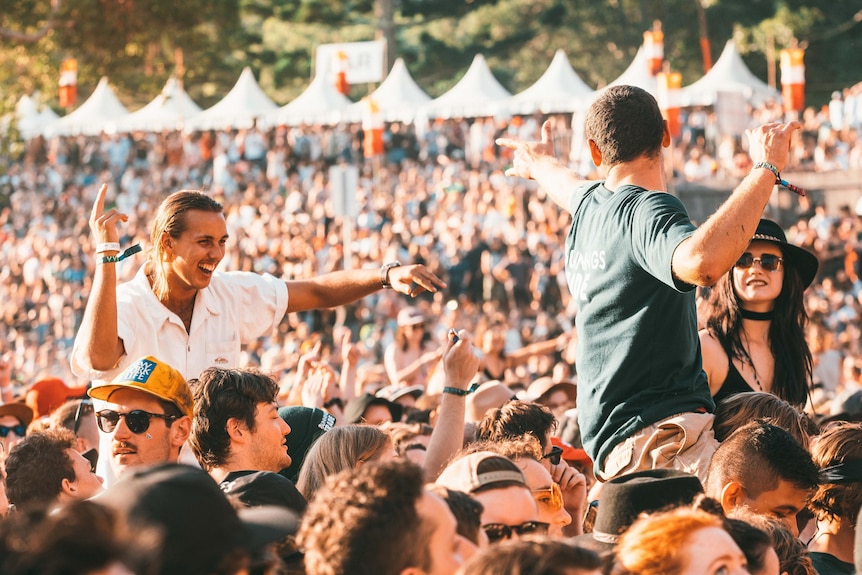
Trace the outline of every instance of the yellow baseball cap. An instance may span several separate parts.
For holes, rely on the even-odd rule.
[[[193,418],[193,397],[188,384],[183,376],[176,369],[152,356],[148,356],[134,362],[110,383],[93,387],[88,391],[88,395],[93,398],[108,401],[112,393],[123,388],[130,388],[142,391],[174,404],[185,415]]]

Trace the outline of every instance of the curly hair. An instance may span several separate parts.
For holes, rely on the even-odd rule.
[[[349,469],[328,477],[306,511],[297,539],[298,544],[305,549],[305,571],[319,575],[397,575],[410,566],[429,571],[431,564],[431,556],[428,547],[431,526],[426,524],[418,514],[417,505],[423,494],[423,471],[417,466],[403,460],[365,465],[357,469]]]
[[[809,503],[812,510],[819,520],[833,521],[837,519],[849,525],[855,525],[862,502],[862,483],[856,478],[847,482],[821,483],[817,488]],[[813,442],[811,453],[814,463],[821,469],[849,462],[862,460],[862,423],[845,423],[841,422],[827,430]]]
[[[76,481],[76,476],[73,464],[66,450],[75,448],[76,438],[73,432],[65,429],[50,429],[31,434],[26,437],[12,449],[6,461],[6,489],[9,502],[20,509],[30,507],[50,507],[61,493],[63,480]]]
[[[543,449],[548,449],[548,436],[556,429],[557,422],[552,412],[546,407],[535,403],[523,401],[511,401],[503,406],[488,411],[477,426],[475,440],[480,441],[496,441],[507,439],[519,438],[528,433],[538,439]]]

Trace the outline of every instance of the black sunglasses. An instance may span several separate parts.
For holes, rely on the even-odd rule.
[[[550,524],[536,521],[531,521],[512,526],[503,524],[491,524],[483,525],[482,527],[491,543],[511,538],[512,534],[515,533],[520,536],[538,533],[539,534],[546,534]]]
[[[755,262],[759,263],[762,268],[767,271],[777,271],[781,266],[783,262],[783,258],[772,254],[763,254],[759,257],[754,257],[749,253],[745,253],[735,262],[735,267],[746,269],[751,267]]]
[[[542,459],[548,459],[552,465],[556,465],[560,464],[563,452],[562,448],[557,446],[553,446],[550,452],[542,456]]]
[[[92,405],[92,401],[88,399],[84,399],[79,401],[76,411],[74,419],[73,428],[73,432],[77,435],[80,428],[83,412],[86,406]]]
[[[0,425],[0,437],[5,438],[12,432],[17,436],[23,438],[26,434],[26,428],[23,424],[19,424],[14,426],[4,426]]]
[[[156,414],[141,410],[134,410],[127,413],[122,413],[112,410],[103,410],[97,413],[97,422],[101,431],[108,433],[114,432],[121,417],[124,418],[129,431],[135,434],[140,434],[144,432],[149,428],[151,419],[154,417],[164,419],[168,426],[179,417],[165,414]]]

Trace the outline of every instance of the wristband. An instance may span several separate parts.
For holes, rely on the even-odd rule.
[[[768,162],[757,162],[753,167],[753,169],[763,168],[773,172],[776,178],[776,182],[779,183],[781,179],[779,171],[777,167],[772,164]]]
[[[121,261],[133,255],[142,251],[140,244],[135,244],[127,249],[121,254],[117,255],[105,256],[97,260],[96,264],[100,264],[115,263]]]
[[[98,254],[103,253],[109,251],[113,251],[120,252],[120,244],[117,242],[105,242],[103,243],[99,243],[97,244],[95,253]]]
[[[384,264],[381,268],[381,281],[382,287],[388,289],[393,288],[389,279],[389,272],[391,268],[396,267],[400,267],[401,263],[397,261]]]
[[[478,383],[474,383],[466,390],[458,388],[448,386],[443,388],[442,392],[446,394],[450,394],[460,396],[466,396],[476,391],[480,384]]]

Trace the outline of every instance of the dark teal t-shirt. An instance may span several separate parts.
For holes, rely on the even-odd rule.
[[[696,316],[694,286],[677,284],[672,275],[671,262],[675,248],[695,230],[682,203],[672,195],[628,185],[612,193],[599,183],[585,186],[583,196],[576,194],[571,209],[573,221],[566,243],[566,275],[570,291],[577,303],[576,325],[578,334],[577,362],[579,423],[586,451],[599,466],[617,444],[638,430],[672,415],[699,410],[713,411],[714,406],[702,366]]]

